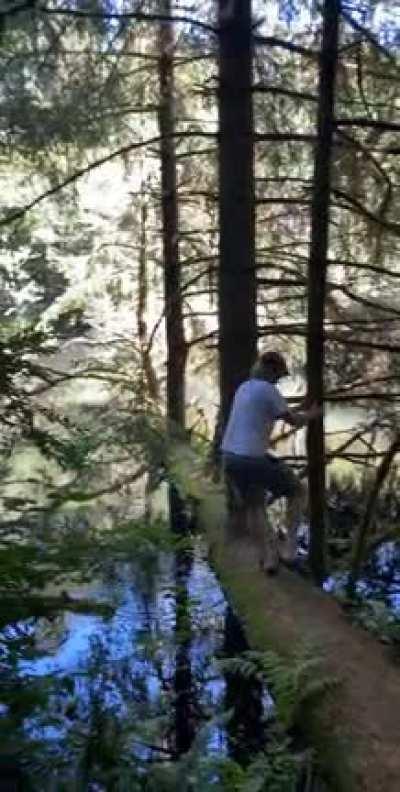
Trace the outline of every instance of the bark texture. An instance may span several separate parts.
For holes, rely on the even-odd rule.
[[[219,207],[220,255],[218,294],[219,298],[219,345],[222,424],[226,423],[233,394],[238,386],[247,376],[256,355],[257,332],[256,319],[255,239],[254,163],[252,84],[252,47],[251,0],[218,0],[219,20]]]
[[[311,232],[308,277],[307,373],[309,403],[317,402],[322,407],[324,399],[324,320],[326,297],[326,285],[329,232],[331,176],[334,126],[334,107],[335,85],[338,51],[338,37],[340,0],[325,0],[323,8],[323,26],[320,58],[317,126],[317,140],[315,150],[314,183],[311,212]],[[308,426],[307,437],[310,524],[310,563],[316,582],[321,583],[325,574],[325,462],[324,421],[322,414]]]

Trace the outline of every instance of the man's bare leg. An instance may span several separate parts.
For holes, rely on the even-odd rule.
[[[258,504],[248,508],[247,516],[248,522],[248,529],[255,542],[257,548],[258,558],[260,565],[266,572],[273,573],[278,570],[279,558],[276,538],[272,528],[267,518],[264,505]]]
[[[304,513],[306,492],[302,484],[298,482],[295,492],[287,498],[286,519],[286,537],[279,550],[279,555],[284,562],[292,563],[296,559],[297,551],[297,527]]]

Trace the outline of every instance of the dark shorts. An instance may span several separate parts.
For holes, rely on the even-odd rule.
[[[299,488],[298,480],[290,467],[278,458],[268,454],[262,457],[251,457],[227,453],[222,454],[225,474],[238,488],[242,496],[246,498],[249,492],[257,488],[262,488],[268,491],[274,498],[287,497],[293,496]]]

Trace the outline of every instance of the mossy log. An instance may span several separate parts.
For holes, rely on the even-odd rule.
[[[311,582],[283,568],[276,577],[268,577],[258,569],[251,537],[235,534],[229,525],[223,488],[205,478],[202,464],[190,447],[180,446],[171,451],[169,465],[172,477],[184,495],[196,501],[199,523],[206,535],[210,549],[211,561],[225,591],[244,627],[250,647],[260,650],[272,650],[290,662],[301,645],[310,645],[321,658],[321,675],[339,680],[336,687],[302,713],[301,729],[316,751],[319,762],[329,779],[331,789],[337,792],[400,792],[400,675],[386,648],[364,630],[352,624],[333,597],[314,587]]]

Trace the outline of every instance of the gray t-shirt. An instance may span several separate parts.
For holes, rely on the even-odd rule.
[[[268,381],[257,379],[250,379],[241,384],[235,394],[229,418],[224,434],[221,447],[223,452],[255,457],[264,456],[268,444],[270,435],[274,422],[288,411],[287,403],[276,386]]]

